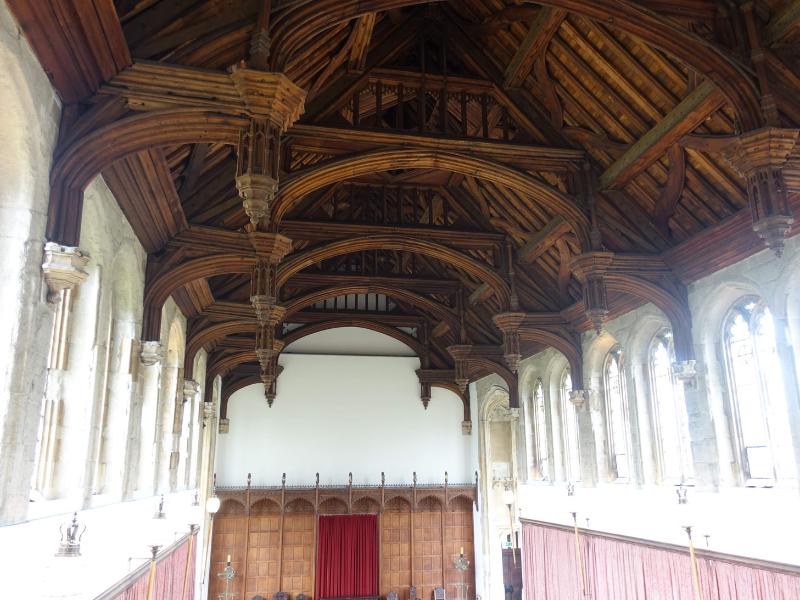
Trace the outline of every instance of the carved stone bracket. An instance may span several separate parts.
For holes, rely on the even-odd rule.
[[[197,381],[193,380],[186,379],[184,382],[183,391],[183,395],[184,401],[191,400],[195,398],[199,394],[200,390],[200,386]]]
[[[140,358],[141,364],[145,366],[153,366],[159,363],[163,360],[163,347],[159,341],[145,341],[141,343]]]
[[[527,315],[522,312],[509,312],[495,315],[493,318],[494,323],[503,334],[504,346],[504,360],[511,371],[517,373],[521,355],[519,341],[519,329]]]
[[[569,400],[575,407],[579,411],[585,408],[597,409],[595,397],[597,396],[591,389],[581,389],[579,390],[571,390],[569,393]]]
[[[89,276],[85,269],[90,257],[85,255],[76,247],[65,246],[52,242],[47,242],[44,247],[44,260],[42,267],[45,281],[48,287],[48,302],[57,302],[60,296],[61,291],[74,288],[82,283]]]
[[[748,196],[753,222],[753,229],[778,256],[782,254],[785,236],[794,220],[788,204],[788,194],[782,169],[796,144],[800,130],[771,127],[765,127],[742,134],[725,154],[726,160],[746,179]]]
[[[580,254],[572,258],[571,267],[573,272],[583,285],[586,313],[596,332],[600,334],[608,316],[608,304],[606,288],[605,275],[614,259],[614,254],[610,252],[602,252],[597,251]]]
[[[229,432],[230,421],[227,417],[219,420],[218,427],[218,434],[228,434]]]
[[[462,421],[461,425],[462,435],[471,435],[472,433],[472,421]]]
[[[460,391],[463,393],[469,385],[469,378],[467,374],[467,360],[472,351],[472,345],[466,344],[450,345],[447,350],[455,362],[455,375],[454,380]]]

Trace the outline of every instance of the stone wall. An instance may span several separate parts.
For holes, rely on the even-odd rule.
[[[0,2],[0,155],[0,263],[0,304],[4,313],[0,323],[0,478],[5,492],[0,497],[0,523],[16,522],[25,518],[28,501],[28,486],[33,470],[41,401],[45,382],[42,365],[46,364],[52,312],[45,300],[45,292],[41,277],[42,252],[49,193],[49,172],[60,120],[60,102],[5,4]]]

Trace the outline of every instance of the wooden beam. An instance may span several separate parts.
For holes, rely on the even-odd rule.
[[[538,57],[544,53],[550,41],[557,31],[566,15],[566,11],[547,7],[543,7],[537,16],[504,73],[504,84],[506,88],[519,86],[525,79],[530,72]]]
[[[800,0],[789,0],[780,12],[774,15],[766,26],[763,33],[761,43],[765,46],[769,46],[780,40],[790,31],[800,25]]]
[[[656,202],[655,213],[655,221],[660,230],[667,235],[669,231],[669,220],[674,214],[685,186],[686,165],[685,152],[679,144],[674,144],[668,149],[669,169],[666,184]]]
[[[347,67],[348,71],[356,71],[360,72],[364,70],[366,59],[372,36],[373,29],[376,21],[376,13],[372,12],[361,16],[357,20],[354,26],[352,35],[354,40],[350,50],[350,56],[348,60]]]
[[[571,225],[561,217],[559,216],[549,222],[539,231],[528,239],[528,240],[521,248],[517,250],[517,257],[520,262],[532,263],[546,252],[561,237],[571,230]]]
[[[303,124],[296,124],[288,130],[287,134],[291,140],[292,150],[296,152],[310,152],[337,155],[368,151],[374,149],[404,147],[424,149],[442,149],[444,140],[441,136],[401,133],[385,130],[363,130]],[[446,141],[448,151],[463,153],[510,164],[522,168],[539,170],[560,171],[570,170],[576,162],[585,159],[584,150],[478,139],[453,138]]]
[[[601,189],[619,188],[659,158],[665,151],[682,137],[690,133],[704,122],[706,118],[720,107],[725,101],[723,96],[716,86],[706,79],[669,112],[666,116],[635,143],[600,176]]]
[[[475,305],[480,303],[484,301],[489,298],[492,294],[492,288],[486,283],[484,283],[479,286],[469,295],[468,300],[469,305]]]

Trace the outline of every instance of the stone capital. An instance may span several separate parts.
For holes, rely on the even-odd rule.
[[[53,302],[57,301],[61,291],[74,288],[82,283],[89,276],[85,268],[90,258],[84,254],[77,247],[65,246],[52,242],[47,242],[44,247],[44,260],[42,266],[44,278],[49,290],[48,301]]]
[[[579,411],[585,408],[590,408],[595,409],[597,408],[595,399],[596,395],[591,389],[580,389],[578,390],[571,390],[569,393],[569,400],[575,407]]]
[[[142,365],[147,366],[153,366],[159,363],[163,360],[163,348],[160,341],[141,341],[140,358]]]
[[[698,370],[698,366],[695,360],[685,360],[683,361],[677,361],[672,364],[672,373],[675,380],[691,387],[696,387],[697,383]]]
[[[193,399],[199,394],[200,390],[200,385],[196,380],[185,379],[184,382],[183,391],[184,399],[187,400]]]

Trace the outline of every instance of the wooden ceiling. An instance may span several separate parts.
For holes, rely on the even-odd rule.
[[[610,317],[654,301],[686,335],[690,327],[684,284],[763,248],[752,228],[747,185],[725,151],[737,135],[767,125],[792,133],[800,124],[800,5],[794,0],[761,0],[751,3],[686,0],[515,1],[321,0],[47,0],[7,0],[65,104],[54,173],[55,202],[73,203],[79,210],[51,208],[50,238],[77,243],[81,186],[100,171],[148,253],[148,318],[143,335],[152,337],[163,300],[171,294],[189,319],[188,377],[194,355],[201,346],[210,351],[210,371],[235,382],[254,377],[255,319],[248,301],[254,250],[247,240],[248,223],[236,185],[236,132],[248,122],[226,74],[231,66],[247,64],[259,30],[269,33],[269,65],[306,91],[305,112],[284,134],[273,229],[293,240],[288,258],[310,255],[316,262],[290,273],[280,291],[280,304],[291,306],[279,335],[353,324],[391,332],[422,349],[428,381],[454,389],[454,360],[446,348],[459,342],[471,345],[470,378],[496,371],[509,381],[515,375],[503,366],[504,336],[492,318],[512,310],[527,315],[520,332],[523,356],[554,345],[580,367],[578,333],[589,328],[578,256],[597,250],[614,254],[605,284]],[[800,210],[800,146],[780,165],[792,215]],[[200,124],[171,104],[178,95],[206,119]]]

